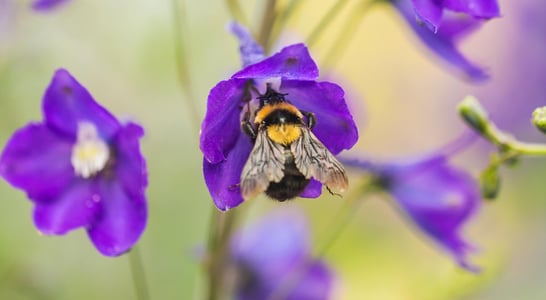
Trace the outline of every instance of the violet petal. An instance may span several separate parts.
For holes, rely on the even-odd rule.
[[[499,6],[496,0],[444,0],[443,4],[445,8],[456,12],[465,13],[472,16],[476,18],[482,18],[487,19],[501,16]]]
[[[398,10],[424,44],[434,53],[452,66],[461,71],[468,78],[473,81],[483,81],[489,77],[487,73],[481,68],[464,57],[457,48],[456,41],[463,32],[460,30],[454,30],[456,20],[450,21],[450,25],[444,33],[441,26],[436,34],[415,21],[413,12],[409,2],[405,0],[394,1]],[[476,26],[468,26],[468,19],[460,19],[463,24],[459,28],[465,28],[471,31]],[[449,35],[455,33],[458,35]]]
[[[241,133],[240,114],[241,108],[244,104],[243,99],[247,80],[243,80],[231,79],[232,80],[223,81],[217,84],[210,92],[207,103],[207,111],[201,127],[200,142],[200,148],[204,155],[206,161],[213,164],[221,162],[226,159],[226,157],[234,146]]]
[[[60,136],[42,124],[30,124],[15,132],[4,149],[0,158],[0,175],[12,185],[27,192],[28,197],[36,201],[48,201],[58,195],[75,177],[73,168],[70,161],[72,149],[72,142]]]
[[[472,247],[464,241],[459,232],[462,227],[479,207],[480,201],[479,190],[474,180],[467,174],[446,165],[445,160],[438,160],[434,158],[434,165],[424,167],[417,165],[412,169],[411,167],[397,175],[393,180],[391,192],[403,209],[421,229],[451,253],[462,267],[473,270],[471,264],[467,262],[466,254]],[[424,165],[429,163],[425,160]]]
[[[314,113],[316,118],[317,123],[312,131],[317,137],[333,154],[337,154],[343,150],[351,148],[358,141],[358,131],[344,98],[344,91],[338,86],[332,83],[326,82],[300,81],[298,80],[287,80],[282,82],[280,93],[287,93],[286,99],[293,103],[298,109],[309,112]]]
[[[288,79],[309,80],[313,80],[318,77],[319,73],[317,66],[312,59],[307,48],[304,44],[295,44],[284,48],[279,52],[255,64],[246,67],[232,76],[232,78],[247,79],[277,78]]]
[[[81,227],[89,226],[94,220],[97,213],[101,208],[100,197],[95,181],[80,179],[74,179],[71,185],[55,199],[49,202],[42,202],[36,203],[34,210],[34,221],[36,226],[41,233],[48,235],[57,235],[64,234],[71,230]]]
[[[230,22],[229,27],[230,31],[238,38],[239,42],[239,49],[243,67],[259,62],[265,58],[265,54],[263,49],[254,39],[250,31],[237,22]]]
[[[242,169],[247,160],[253,145],[247,136],[240,135],[235,145],[229,153],[224,161],[214,164],[208,162],[206,157],[203,162],[203,170],[205,181],[215,205],[221,210],[225,211],[238,205],[243,202],[243,200],[239,186]]]
[[[102,180],[99,182],[100,198],[99,202],[102,204],[102,208],[95,221],[88,229],[88,235],[97,249],[105,256],[117,256],[129,251],[138,240],[145,229],[147,218],[147,206],[145,200],[144,194],[134,195],[129,195],[121,185],[116,181],[110,181]]]
[[[142,127],[133,123],[129,123],[123,126],[114,138],[114,147],[116,150],[116,162],[115,173],[127,193],[132,196],[143,195],[147,184],[147,173],[145,160],[140,150],[139,143],[140,138],[144,135],[144,131]]]
[[[58,7],[64,3],[69,1],[67,0],[37,0],[33,2],[32,7],[34,10],[41,11],[45,11],[53,9]]]
[[[63,69],[59,69],[55,73],[50,84],[45,93],[43,101],[43,110],[46,124],[52,128],[69,136],[75,137],[79,122],[86,121],[93,123],[102,137],[108,140],[119,130],[120,124],[113,115],[95,101],[86,88],[81,85],[69,72]]]

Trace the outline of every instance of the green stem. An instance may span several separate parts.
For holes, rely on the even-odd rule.
[[[133,284],[136,296],[136,299],[141,300],[147,300],[151,299],[150,296],[148,287],[145,273],[140,252],[138,246],[134,246],[131,250],[129,254],[129,260],[131,272],[133,280]]]
[[[352,41],[352,37],[357,31],[356,29],[363,19],[363,16],[368,12],[370,7],[378,1],[376,0],[372,0],[370,1],[363,1],[357,8],[353,9],[343,25],[340,32],[337,36],[336,41],[332,45],[326,55],[324,59],[323,67],[327,69],[331,69],[336,62],[348,48],[349,43]]]
[[[496,127],[494,123],[490,122],[487,126],[484,133],[482,135],[488,140],[502,150],[508,150],[511,152],[516,152],[516,154],[533,155],[546,155],[546,144],[530,143],[518,141]]]
[[[247,25],[248,27],[248,21],[241,7],[240,3],[236,0],[226,0],[226,4],[228,8],[230,14],[232,18],[238,22],[246,27]]]
[[[180,4],[178,0],[171,0],[172,14],[173,12],[174,51],[177,75],[178,80],[184,94],[189,117],[192,125],[197,129],[193,132],[199,132],[200,125],[201,123],[199,118],[200,114],[194,100],[196,99],[191,79],[188,55],[188,50],[186,46],[189,42],[187,36],[189,35],[185,31],[186,27],[182,21],[186,19],[185,6]]]
[[[274,41],[276,41],[283,30],[299,6],[303,2],[300,0],[291,0],[289,4],[284,7],[278,15],[275,22],[274,22],[270,40],[266,48],[270,49]]]
[[[330,231],[326,235],[326,239],[322,242],[318,248],[316,258],[318,259],[324,257],[325,255],[337,241],[344,230],[351,222],[353,219],[360,206],[364,201],[360,200],[365,195],[377,189],[371,177],[366,177],[358,183],[344,199],[343,207],[337,212],[337,216],[333,218],[331,224],[327,227]]]
[[[323,31],[333,20],[344,6],[347,4],[347,0],[338,0],[334,5],[319,22],[309,36],[307,40],[307,45],[310,47],[314,45],[317,41],[319,36]]]
[[[217,300],[224,296],[229,289],[226,285],[226,272],[229,265],[229,255],[230,241],[235,227],[237,215],[236,209],[226,212],[219,212],[214,206],[211,215],[211,221],[210,225],[207,252],[206,270],[208,277],[208,286],[206,299],[211,300]]]
[[[277,16],[276,5],[276,0],[267,0],[266,4],[265,4],[262,16],[262,22],[259,29],[259,33],[257,37],[257,42],[264,47],[265,54],[269,53],[271,43],[270,39],[273,27]]]

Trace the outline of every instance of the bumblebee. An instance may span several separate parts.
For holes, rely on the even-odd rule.
[[[285,99],[286,94],[275,91],[268,83],[266,92],[258,97],[260,107],[255,111],[253,123],[250,119],[250,109],[248,108],[241,123],[242,130],[252,139],[254,146],[242,171],[240,185],[242,195],[245,200],[252,198],[263,192],[270,197],[282,202],[298,196],[307,186],[311,178],[318,180],[332,193],[332,189],[342,192],[348,187],[348,178],[343,166],[334,156],[317,138],[310,130],[316,125],[316,119],[313,113],[301,111]]]

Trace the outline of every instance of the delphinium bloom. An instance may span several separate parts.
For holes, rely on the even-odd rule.
[[[499,8],[497,0],[411,0],[416,16],[423,22],[433,31],[434,31],[443,26],[443,22],[446,22],[450,13],[458,13],[466,15],[476,19],[485,20],[500,16]]]
[[[235,290],[237,300],[269,299],[318,300],[327,299],[331,296],[334,280],[332,272],[325,262],[312,257],[307,225],[300,213],[279,211],[271,213],[267,217],[256,224],[251,225],[235,236],[231,248],[231,258],[234,264],[236,283]]]
[[[13,186],[25,191],[34,205],[34,222],[39,231],[46,235],[62,235],[71,230],[82,227],[86,229],[89,237],[100,253],[107,256],[116,256],[128,251],[137,241],[145,228],[147,217],[147,206],[145,198],[145,189],[147,185],[147,176],[145,162],[139,148],[139,140],[143,135],[143,130],[139,125],[132,123],[122,124],[109,112],[95,101],[86,89],[64,69],[56,71],[51,82],[44,95],[42,106],[45,121],[31,123],[15,132],[8,142],[0,157],[0,175]]]
[[[496,17],[500,15],[499,9],[495,0],[473,1],[457,1],[453,0],[437,1],[428,0],[424,1],[416,0],[390,0],[394,5],[413,30],[425,45],[433,52],[449,64],[463,72],[466,77],[473,81],[480,81],[489,77],[482,68],[471,62],[464,56],[460,52],[457,48],[457,44],[459,40],[479,27],[485,19]]]
[[[401,209],[418,228],[451,254],[460,266],[470,271],[475,271],[479,269],[470,263],[467,256],[473,247],[462,238],[460,231],[463,226],[479,208],[481,202],[481,198],[478,184],[469,174],[449,164],[448,159],[458,149],[459,145],[454,145],[446,151],[435,153],[431,155],[405,162],[381,164],[363,160],[345,160],[346,165],[355,167],[369,173],[376,178],[378,184],[393,197],[396,203]]]
[[[268,86],[280,97],[284,97],[299,110],[312,113],[316,116],[316,126],[313,127],[312,132],[332,154],[337,154],[344,149],[349,149],[356,143],[358,136],[356,126],[345,102],[343,89],[334,83],[317,81],[318,68],[310,56],[306,46],[302,44],[287,46],[269,57],[265,57],[263,50],[245,29],[234,23],[232,29],[239,39],[243,68],[229,79],[220,82],[209,92],[206,115],[201,127],[200,147],[204,155],[203,166],[205,181],[216,206],[221,210],[227,210],[240,204],[243,200],[240,185],[242,171],[253,146],[252,140],[242,131],[241,124],[245,118],[254,114],[259,103],[259,97],[265,93],[264,87]],[[322,183],[312,179],[299,197],[318,197],[321,193]]]
[[[56,8],[62,5],[66,2],[68,2],[68,0],[35,0],[32,5],[32,9],[40,11],[44,11]]]

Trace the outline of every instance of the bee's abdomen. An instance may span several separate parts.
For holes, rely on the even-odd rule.
[[[284,154],[286,154],[286,159],[284,172],[284,176],[280,182],[270,182],[270,183],[266,191],[265,190],[266,195],[281,202],[291,199],[296,197],[304,191],[308,184],[310,180],[305,178],[301,173],[296,167],[295,165],[293,156],[288,152]]]

